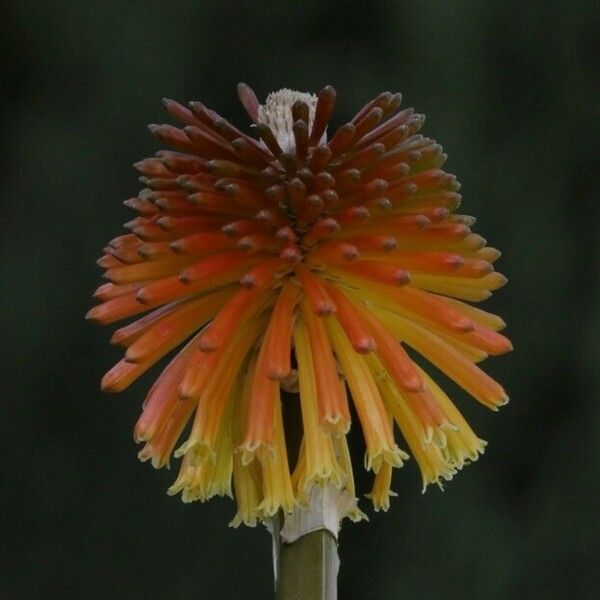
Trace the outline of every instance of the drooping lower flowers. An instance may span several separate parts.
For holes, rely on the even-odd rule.
[[[484,451],[485,442],[477,437],[448,397],[419,364],[431,363],[485,406],[494,409],[508,401],[504,389],[477,366],[484,358],[511,350],[502,319],[472,306],[506,282],[491,266],[501,254],[471,230],[474,218],[455,213],[461,201],[455,177],[440,169],[447,158],[435,141],[418,134],[425,118],[409,108],[400,111],[401,94],[381,93],[332,134],[327,131],[337,93],[328,85],[317,96],[285,90],[270,94],[263,106],[249,87],[241,83],[237,90],[257,138],[243,132],[198,101],[185,106],[165,99],[166,110],[182,125],[150,125],[151,132],[169,148],[136,164],[144,189],[124,203],[138,215],[124,226],[130,231],[109,242],[99,263],[108,281],[95,292],[99,303],[87,316],[103,324],[136,317],[114,333],[111,342],[125,348],[125,357],[104,376],[102,388],[114,392],[123,390],[166,355],[174,354],[151,388],[134,431],[136,441],[145,443],[138,456],[158,467],[168,465],[172,455],[182,458],[179,474],[169,493],[182,492],[184,501],[205,500],[216,495],[235,495],[238,509],[232,523],[252,525],[306,500],[313,485],[332,484],[353,498],[346,512],[353,520],[363,516],[356,503],[352,467],[346,437],[351,424],[350,404],[354,405],[365,443],[364,466],[375,473],[371,498],[376,510],[389,508],[392,471],[409,457],[397,444],[396,426],[422,473],[423,487],[446,480]],[[282,390],[299,392],[302,436],[298,457],[289,454],[284,427],[285,408]]]

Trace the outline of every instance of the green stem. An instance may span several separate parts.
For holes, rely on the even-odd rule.
[[[337,577],[340,563],[337,550],[337,542],[329,531],[321,529],[309,533],[289,544],[279,541],[278,572],[276,587],[276,600],[337,600]]]

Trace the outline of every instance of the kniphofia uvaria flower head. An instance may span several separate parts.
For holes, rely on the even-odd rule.
[[[148,393],[134,438],[144,444],[139,456],[157,467],[168,465],[172,454],[182,459],[178,477],[170,490],[188,501],[235,493],[238,510],[233,522],[252,524],[305,501],[313,485],[328,483],[356,496],[346,434],[351,426],[350,403],[354,405],[365,443],[364,466],[375,473],[371,498],[376,509],[388,509],[392,469],[409,457],[396,440],[415,457],[425,485],[448,480],[485,448],[447,396],[407,351],[408,347],[441,370],[481,403],[494,410],[508,400],[503,388],[477,366],[484,358],[511,350],[510,342],[499,333],[504,321],[469,304],[485,299],[506,280],[491,267],[500,254],[470,229],[475,219],[454,212],[461,202],[456,178],[440,169],[447,158],[438,143],[417,133],[425,118],[410,109],[400,110],[401,94],[381,93],[332,134],[327,130],[337,94],[329,85],[316,95],[283,90],[269,95],[262,106],[248,86],[240,83],[239,96],[250,117],[255,139],[197,101],[186,107],[167,99],[164,106],[180,125],[150,125],[151,132],[169,148],[136,164],[144,190],[124,203],[138,215],[125,226],[130,232],[109,242],[100,261],[108,281],[95,292],[100,303],[88,315],[102,324],[137,317],[116,331],[111,341],[126,348],[125,357],[106,374],[101,387],[114,392],[123,390],[169,352],[176,352]],[[299,392],[302,420],[302,444],[293,465],[286,444],[281,390]],[[362,516],[354,500],[345,512],[354,519]],[[189,434],[179,441],[189,421]]]

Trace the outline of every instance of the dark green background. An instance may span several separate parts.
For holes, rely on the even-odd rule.
[[[422,497],[414,460],[395,476],[397,496],[388,514],[372,514],[370,524],[347,525],[342,532],[340,599],[434,599],[593,598],[598,594],[599,469],[598,166],[598,78],[594,68],[600,23],[593,2],[454,1],[442,2],[361,2],[55,1],[15,1],[6,3],[0,25],[2,72],[0,290],[2,341],[0,432],[2,455],[0,590],[1,598],[262,599],[271,596],[270,543],[265,529],[227,529],[234,507],[228,499],[187,506],[164,493],[175,474],[139,464],[131,433],[149,377],[118,397],[100,394],[99,378],[120,356],[107,342],[110,332],[82,320],[101,275],[94,262],[105,242],[118,234],[129,213],[120,203],[139,189],[131,163],[159,149],[144,125],[164,119],[160,98],[200,99],[241,125],[246,123],[234,92],[240,79],[254,86],[260,98],[283,85],[312,92],[331,82],[340,94],[335,119],[338,125],[381,90],[403,91],[405,103],[428,115],[425,132],[441,142],[450,156],[447,166],[463,182],[464,212],[478,216],[477,231],[505,252],[498,266],[511,280],[485,307],[506,317],[516,352],[485,363],[507,388],[513,401],[498,414],[489,413],[452,387],[453,397],[490,445],[484,457],[440,492],[434,488]],[[367,491],[368,478],[360,478],[361,491]]]

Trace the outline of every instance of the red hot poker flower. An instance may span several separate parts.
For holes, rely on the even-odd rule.
[[[102,388],[114,392],[123,390],[168,353],[178,350],[148,393],[140,419],[135,426],[135,439],[145,444],[138,456],[158,467],[168,464],[172,454],[183,458],[179,474],[169,493],[182,492],[184,501],[205,500],[215,495],[232,495],[232,482],[238,509],[232,524],[253,524],[308,499],[312,485],[328,483],[348,492],[347,516],[359,519],[346,436],[351,424],[349,401],[354,405],[365,440],[365,467],[375,473],[371,496],[375,509],[388,509],[392,468],[401,466],[408,455],[395,444],[395,422],[423,475],[423,486],[447,480],[484,450],[485,442],[477,438],[451,401],[405,350],[408,346],[450,377],[483,405],[495,409],[508,401],[504,389],[476,365],[486,357],[511,350],[510,341],[499,333],[504,321],[467,303],[484,300],[507,281],[491,265],[501,255],[470,229],[475,219],[455,213],[461,201],[457,179],[440,169],[447,158],[438,143],[417,133],[425,118],[410,109],[400,110],[401,95],[384,92],[368,103],[349,121],[329,136],[327,129],[337,95],[329,85],[316,96],[284,89],[269,95],[263,106],[249,87],[241,83],[237,90],[259,139],[247,135],[198,101],[186,107],[165,99],[167,111],[183,126],[151,125],[149,130],[169,148],[136,164],[144,190],[124,203],[138,214],[125,225],[129,232],[110,241],[99,263],[109,281],[96,290],[97,305],[87,316],[101,324],[138,317],[115,332],[111,341],[126,348],[125,357],[104,376]],[[303,434],[298,460],[291,471],[285,437],[280,390],[299,391]],[[175,450],[182,431],[191,420],[189,438]]]

